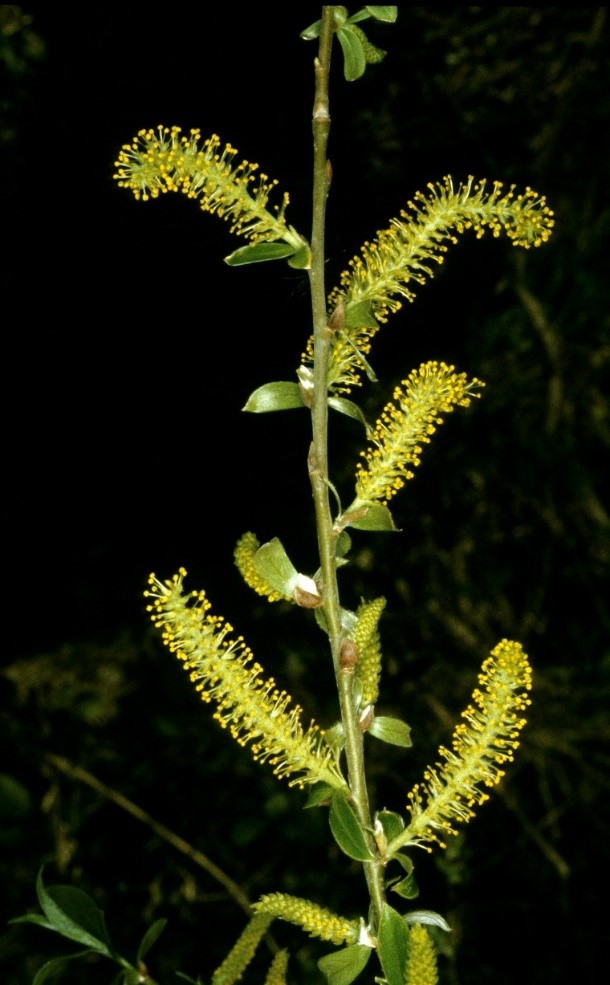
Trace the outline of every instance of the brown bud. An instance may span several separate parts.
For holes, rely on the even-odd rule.
[[[359,659],[359,650],[357,645],[353,640],[347,639],[343,639],[340,649],[339,660],[340,669],[348,673],[353,673],[355,667]]]
[[[321,606],[323,601],[320,594],[315,594],[304,589],[297,585],[294,590],[293,595],[294,602],[299,606],[308,609],[314,609]]]
[[[361,711],[358,723],[359,728],[363,732],[367,731],[372,726],[375,717],[373,704],[369,704]]]
[[[339,301],[333,311],[328,322],[328,327],[335,333],[344,329],[345,327],[345,309],[342,301]]]

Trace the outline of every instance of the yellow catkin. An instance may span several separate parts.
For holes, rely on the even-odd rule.
[[[489,799],[489,790],[501,782],[506,764],[512,762],[515,750],[519,747],[519,734],[526,722],[523,713],[531,703],[529,695],[532,685],[532,674],[527,655],[519,643],[503,639],[493,650],[482,666],[471,704],[467,707],[454,731],[450,750],[442,746],[439,750],[439,762],[425,771],[423,782],[416,784],[408,795],[410,820],[404,831],[389,846],[391,852],[403,845],[424,845],[434,841],[444,847],[443,837],[457,833],[454,824],[468,822],[475,815],[475,809]]]
[[[289,955],[287,950],[281,949],[274,957],[269,967],[267,974],[265,978],[264,985],[286,985],[286,977]]]
[[[387,403],[375,425],[368,447],[362,452],[356,475],[356,500],[348,511],[356,510],[361,504],[379,502],[385,504],[414,476],[412,469],[419,464],[424,445],[430,443],[431,436],[443,421],[441,414],[451,413],[456,406],[467,407],[473,396],[479,397],[474,391],[485,384],[475,378],[469,381],[464,373],[456,373],[454,367],[443,362],[429,361],[413,371],[395,390],[391,401]]]
[[[182,662],[202,699],[216,704],[215,718],[240,745],[249,747],[255,761],[268,762],[277,776],[289,778],[289,784],[302,787],[306,783],[325,782],[338,789],[346,787],[335,753],[325,741],[323,731],[312,721],[305,731],[301,721],[302,710],[285,691],[279,690],[273,678],[263,679],[263,668],[257,663],[242,637],[231,640],[232,626],[221,617],[212,615],[205,591],[183,593],[184,568],[170,579],[161,581],[151,574],[146,597],[152,600],[147,607],[154,625],[161,631],[163,641]]]
[[[254,915],[249,922],[225,959],[212,975],[211,985],[232,985],[240,979],[253,957],[259,944],[273,919],[269,914],[260,913]]]
[[[378,624],[383,611],[386,605],[386,599],[381,597],[369,602],[363,602],[358,608],[356,614],[357,620],[353,635],[354,641],[358,647],[359,657],[356,667],[356,678],[359,682],[362,690],[361,701],[362,707],[376,703],[378,697],[382,655]]]
[[[476,180],[471,176],[456,188],[450,175],[427,185],[427,192],[418,192],[388,228],[380,231],[372,242],[366,242],[341,276],[339,285],[328,296],[328,308],[331,312],[341,302],[349,325],[332,337],[329,357],[328,386],[338,392],[348,392],[353,387],[361,384],[365,363],[373,338],[390,314],[401,309],[404,300],[413,302],[418,288],[432,277],[451,245],[457,243],[457,236],[471,229],[479,239],[487,230],[495,237],[505,234],[515,246],[527,248],[540,246],[550,238],[554,224],[553,213],[544,198],[528,187],[519,193],[514,185],[506,191],[500,181],[493,181],[489,187],[486,179]],[[307,366],[313,363],[313,339],[310,339],[302,360]],[[368,316],[359,321],[357,312],[365,310]],[[354,316],[350,322],[350,308]]]
[[[347,919],[336,915],[330,911],[308,900],[281,893],[274,893],[263,896],[253,907],[255,912],[269,915],[276,919],[281,919],[296,925],[312,936],[338,945],[357,943],[360,931],[360,921]]]
[[[236,163],[237,150],[229,144],[222,147],[220,139],[215,133],[202,143],[200,129],[192,129],[184,135],[179,126],[141,129],[130,143],[122,146],[115,163],[116,171],[113,176],[120,187],[130,190],[138,200],[148,201],[168,192],[178,192],[198,201],[204,211],[216,214],[230,223],[231,232],[256,242],[284,241],[299,247],[303,242],[296,232],[286,224],[285,211],[290,198],[285,194],[280,204],[270,210],[267,203],[278,182],[260,172],[257,164],[243,160]]]
[[[409,927],[408,936],[409,945],[405,973],[405,985],[437,985],[438,981],[437,961],[434,945],[429,933],[423,925],[415,923]]]

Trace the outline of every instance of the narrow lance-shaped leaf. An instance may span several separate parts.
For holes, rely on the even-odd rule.
[[[45,887],[41,869],[37,878],[36,888],[39,903],[48,921],[58,933],[69,939],[85,945],[106,956],[111,956],[111,945],[106,928],[103,913],[86,893],[76,887],[60,885]]]

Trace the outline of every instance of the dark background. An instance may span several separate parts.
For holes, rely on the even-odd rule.
[[[319,631],[298,611],[267,606],[242,585],[231,561],[234,544],[244,530],[281,538],[300,570],[315,570],[312,510],[305,461],[310,437],[306,414],[247,416],[240,411],[252,389],[274,378],[293,380],[310,329],[307,276],[281,263],[229,270],[221,259],[239,245],[224,223],[177,196],[138,204],[111,179],[118,150],[142,127],[177,124],[232,143],[291,193],[289,221],[307,235],[310,223],[313,47],[298,35],[320,12],[311,4],[237,10],[92,5],[0,7],[4,387],[4,613],[0,716],[1,976],[10,985],[28,984],[44,958],[71,949],[39,929],[7,927],[5,921],[35,905],[35,873],[45,860],[49,879],[81,885],[105,908],[119,948],[131,957],[148,922],[170,918],[150,966],[158,981],[173,982],[175,969],[207,979],[243,926],[244,915],[213,880],[107,799],[51,769],[45,755],[60,754],[123,793],[211,857],[254,898],[266,891],[293,892],[352,914],[366,906],[360,874],[331,845],[324,812],[302,814],[303,796],[277,783],[217,728],[148,628],[142,594],[150,570],[167,577],[181,565],[248,640],[259,659],[324,726],[335,720],[333,686]],[[328,286],[332,288],[350,257],[430,180],[471,175],[537,188],[556,211],[556,232],[544,249],[524,253],[504,241],[464,236],[435,278],[378,336],[371,357],[381,384],[353,393],[372,420],[394,384],[422,361],[441,358],[488,383],[481,400],[446,423],[409,488],[394,503],[400,535],[355,535],[352,563],[341,576],[346,606],[382,593],[389,599],[381,630],[388,671],[381,707],[410,721],[416,742],[411,753],[371,745],[371,784],[375,804],[402,811],[406,795],[469,699],[481,661],[501,636],[523,640],[535,670],[534,704],[516,763],[502,787],[446,853],[418,859],[419,906],[446,914],[456,933],[441,968],[446,983],[553,983],[594,978],[601,953],[608,850],[608,448],[610,440],[608,409],[608,28],[606,8],[401,7],[396,26],[370,24],[370,38],[389,54],[354,84],[343,81],[339,49],[334,54],[331,90],[333,184],[328,207]],[[355,422],[335,417],[330,435],[334,480],[347,498],[362,436]],[[324,947],[280,926],[276,937],[293,948],[292,977],[312,982]],[[68,970],[65,981],[109,981],[113,971],[96,963]]]

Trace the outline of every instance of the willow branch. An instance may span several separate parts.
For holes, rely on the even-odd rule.
[[[376,851],[372,833],[372,825],[364,767],[363,736],[358,724],[353,696],[354,666],[346,660],[342,666],[341,647],[343,639],[340,604],[336,570],[336,542],[328,490],[328,405],[327,401],[329,350],[333,332],[337,326],[329,325],[324,278],[326,202],[331,178],[331,169],[327,154],[331,118],[329,108],[329,75],[334,28],[333,7],[323,6],[322,13],[319,52],[315,62],[315,92],[313,114],[314,174],[310,281],[314,335],[314,388],[312,410],[312,442],[308,463],[314,502],[323,586],[324,610],[337,682],[341,714],[345,735],[345,753],[353,804],[372,853]],[[382,867],[378,862],[364,862],[364,871],[375,914],[378,919],[384,900]]]

